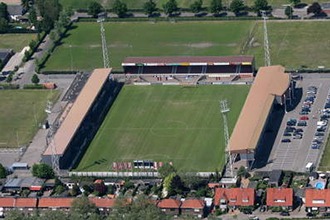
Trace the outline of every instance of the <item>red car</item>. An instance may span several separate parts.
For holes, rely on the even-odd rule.
[[[300,117],[300,120],[309,120],[309,117],[307,116],[304,116]]]

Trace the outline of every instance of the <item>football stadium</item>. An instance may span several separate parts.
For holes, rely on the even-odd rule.
[[[227,100],[231,109],[228,115],[228,124],[230,133],[233,129],[249,90],[254,74],[254,58],[250,56],[235,56],[231,57],[127,57],[122,64],[126,73],[117,75],[111,74],[111,69],[96,69],[91,74],[85,85],[74,102],[61,118],[61,123],[51,139],[43,155],[43,162],[52,163],[55,157],[58,159],[60,168],[79,171],[128,171],[134,169],[150,169],[154,170],[166,163],[170,163],[180,170],[197,172],[202,171],[212,171],[222,168],[225,163],[225,151],[224,130],[220,106],[220,100]],[[121,79],[125,76],[125,84]]]

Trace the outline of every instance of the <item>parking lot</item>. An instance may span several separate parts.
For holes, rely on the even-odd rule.
[[[327,136],[327,120],[321,121],[320,116],[324,114],[323,110],[327,100],[328,94],[330,94],[330,78],[309,77],[297,82],[297,88],[302,88],[302,96],[298,105],[292,110],[285,113],[279,130],[266,166],[266,170],[272,170],[276,169],[287,170],[291,170],[301,172],[305,172],[307,163],[313,163],[313,166],[317,166],[319,162],[321,154],[323,150]],[[319,136],[318,141],[315,134],[319,128],[319,133],[325,136]],[[311,87],[316,87],[316,90],[312,89]]]

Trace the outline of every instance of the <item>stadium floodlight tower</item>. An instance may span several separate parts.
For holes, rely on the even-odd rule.
[[[234,178],[233,169],[232,158],[230,153],[229,142],[229,134],[227,118],[227,114],[230,110],[228,106],[227,100],[225,99],[220,101],[220,108],[223,118],[224,130],[224,134],[226,150],[226,161],[229,166],[228,168],[230,169],[230,177]]]
[[[270,66],[271,64],[270,59],[270,55],[269,42],[268,37],[267,22],[266,22],[268,18],[266,14],[266,11],[261,11],[261,12],[263,19],[264,38],[264,52],[265,66]]]
[[[110,68],[110,65],[108,52],[106,40],[105,34],[105,30],[104,27],[103,22],[105,19],[105,17],[99,17],[97,21],[99,23],[100,23],[101,36],[102,44],[103,60],[104,68]]]

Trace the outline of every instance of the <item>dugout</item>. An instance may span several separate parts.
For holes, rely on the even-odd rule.
[[[124,59],[122,65],[125,74],[152,74],[175,75],[206,75],[210,77],[215,77],[239,75],[248,77],[253,75],[255,71],[255,62],[253,56],[162,56],[158,57],[128,57]]]

